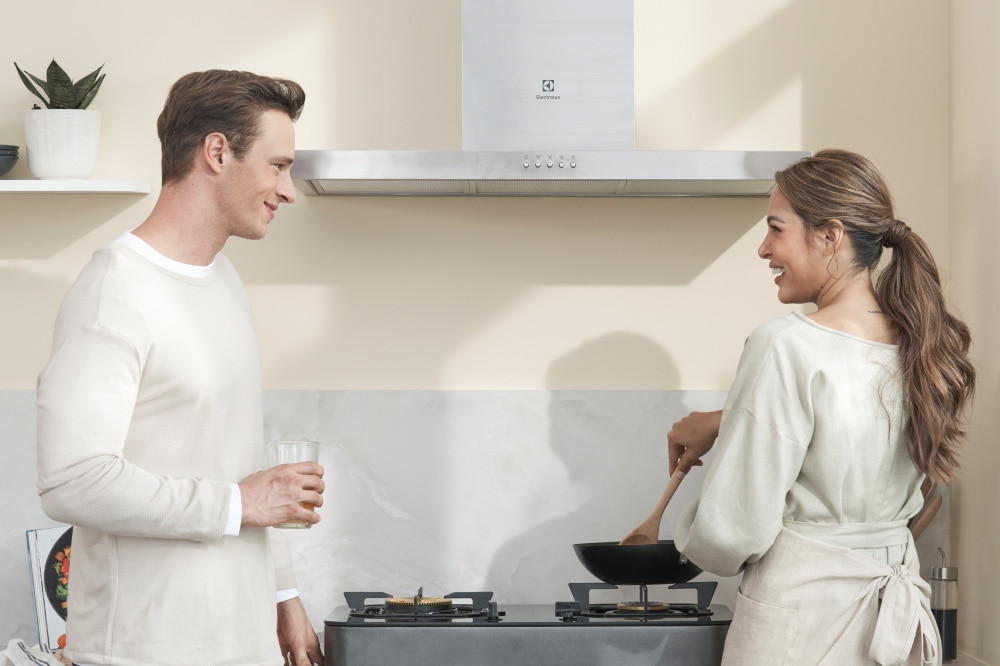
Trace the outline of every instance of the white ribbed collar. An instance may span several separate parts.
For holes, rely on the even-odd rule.
[[[205,277],[212,272],[215,261],[206,266],[201,266],[186,264],[169,258],[163,255],[130,231],[126,231],[113,242],[121,244],[131,249],[155,264],[165,269],[185,276],[199,278]]]

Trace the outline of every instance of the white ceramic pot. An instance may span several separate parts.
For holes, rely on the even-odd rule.
[[[97,167],[101,120],[100,111],[71,109],[32,109],[24,112],[25,138],[29,171],[38,179],[76,179],[89,178]]]

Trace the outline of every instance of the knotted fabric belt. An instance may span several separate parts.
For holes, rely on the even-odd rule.
[[[878,580],[882,593],[881,604],[868,656],[880,664],[890,665],[904,663],[909,655],[919,632],[922,664],[940,664],[938,638],[935,622],[925,603],[927,583],[917,575],[915,581],[912,569],[905,564],[891,567],[891,572]]]

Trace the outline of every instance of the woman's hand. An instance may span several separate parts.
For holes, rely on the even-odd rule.
[[[667,435],[670,470],[671,476],[678,467],[685,473],[689,472],[692,466],[703,466],[701,459],[712,447],[718,435],[722,414],[722,410],[710,412],[692,412],[675,423]]]

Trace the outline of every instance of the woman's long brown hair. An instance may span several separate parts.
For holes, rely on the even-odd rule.
[[[840,220],[855,251],[858,269],[873,274],[879,265],[884,246],[892,249],[891,259],[875,280],[878,303],[894,325],[902,374],[908,398],[909,417],[904,432],[912,461],[933,481],[946,482],[958,477],[960,447],[964,437],[964,417],[975,388],[975,371],[968,354],[971,338],[968,326],[948,311],[935,261],[925,242],[894,214],[891,194],[881,174],[868,159],[848,151],[828,149],[807,157],[776,174],[777,186],[809,228],[820,229],[833,219]]]

